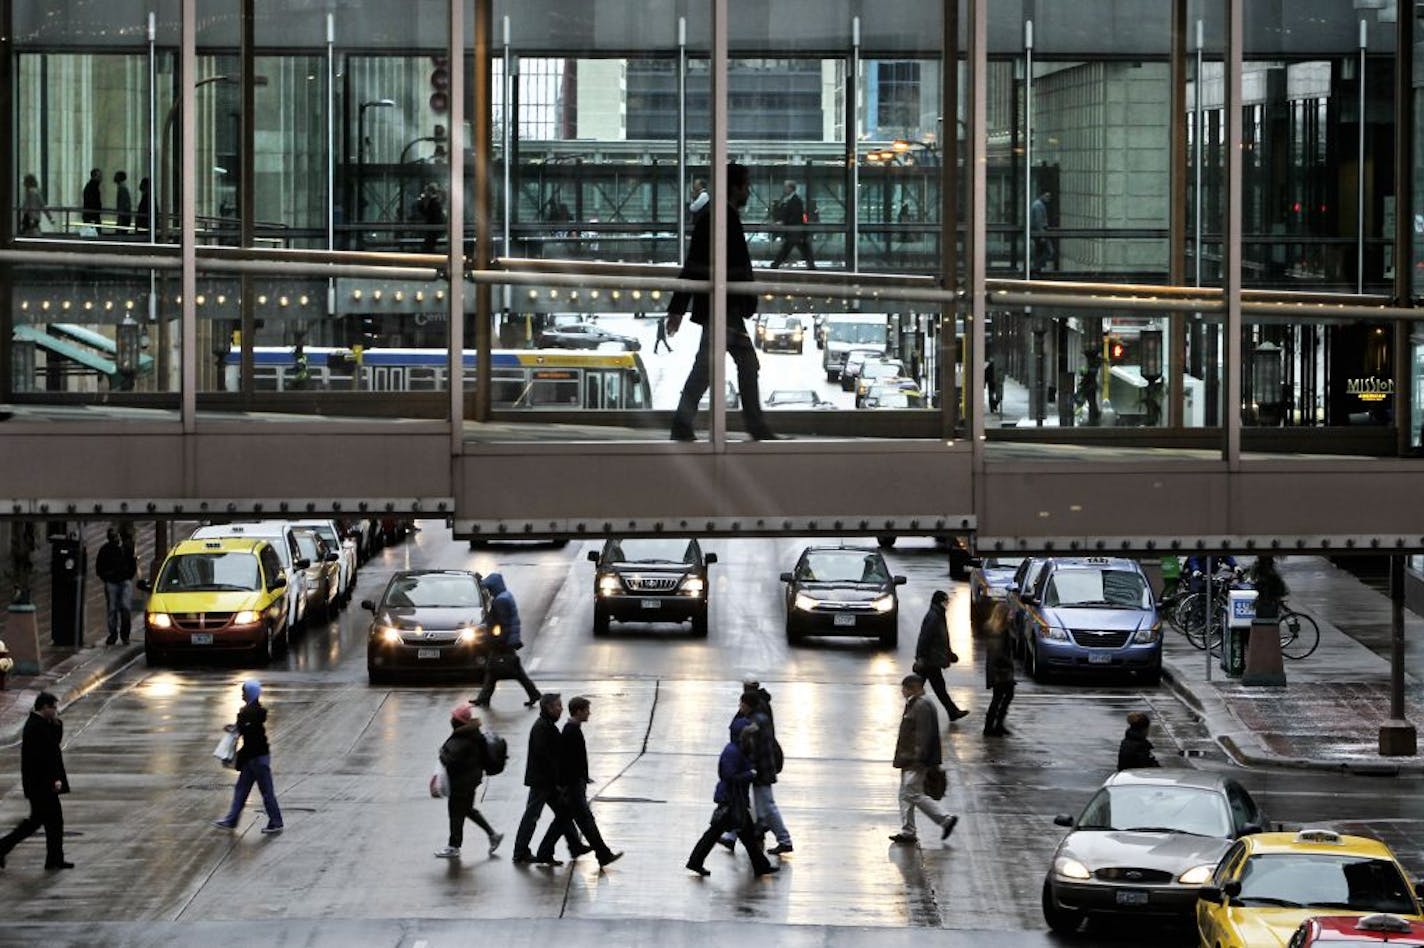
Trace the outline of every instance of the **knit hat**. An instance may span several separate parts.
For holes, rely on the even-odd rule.
[[[931,600],[932,604],[938,604],[947,602],[949,597],[947,592],[943,590],[936,590],[933,594]]]
[[[454,707],[451,712],[451,719],[462,724],[467,724],[471,721],[473,714],[472,706],[468,703],[463,703]]]
[[[257,701],[261,695],[262,687],[259,681],[255,679],[248,679],[242,685],[242,695],[245,702],[250,703]]]

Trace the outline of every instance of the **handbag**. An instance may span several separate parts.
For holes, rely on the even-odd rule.
[[[225,732],[212,752],[214,757],[218,759],[224,767],[234,766],[238,734],[237,730],[233,730]]]
[[[925,777],[925,793],[932,799],[937,801],[943,799],[947,791],[947,774],[941,767],[932,767],[927,770]]]
[[[444,798],[449,796],[449,781],[447,769],[443,763],[438,763],[429,780],[429,793],[432,798]]]

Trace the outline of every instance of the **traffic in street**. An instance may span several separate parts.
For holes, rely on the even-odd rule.
[[[970,620],[972,583],[949,578],[948,555],[929,538],[905,538],[885,551],[865,539],[703,539],[678,584],[705,577],[706,629],[693,611],[654,621],[601,620],[600,575],[633,582],[639,545],[612,554],[602,541],[471,545],[428,520],[361,564],[345,608],[309,617],[265,666],[249,655],[141,658],[62,711],[67,772],[65,855],[77,868],[57,875],[40,871],[41,833],[11,851],[5,869],[8,941],[70,943],[74,919],[88,919],[90,942],[117,943],[151,923],[163,943],[197,942],[244,921],[254,943],[292,943],[323,919],[337,932],[361,918],[373,943],[405,943],[388,920],[570,920],[616,927],[634,922],[719,923],[848,927],[890,939],[903,929],[948,929],[967,943],[1046,944],[1197,945],[1196,918],[1142,917],[1120,898],[1127,919],[1090,919],[1081,934],[1063,935],[1065,903],[1045,913],[1046,882],[1055,869],[1077,874],[1092,860],[1084,842],[1058,852],[1060,840],[1107,827],[1121,835],[1184,832],[1211,837],[1172,872],[1201,871],[1239,836],[1282,827],[1291,840],[1303,825],[1383,839],[1412,880],[1424,870],[1424,839],[1417,830],[1419,778],[1380,779],[1234,766],[1216,746],[1194,712],[1150,676],[1058,675],[1040,685],[1019,665],[1004,735],[985,736],[987,638]],[[572,862],[560,841],[560,866],[514,864],[511,842],[524,807],[527,742],[538,712],[515,681],[503,681],[475,715],[509,743],[509,766],[478,788],[478,810],[509,840],[491,856],[478,829],[455,860],[434,858],[446,843],[445,801],[431,799],[428,784],[454,708],[477,697],[480,672],[427,677],[387,665],[372,683],[369,645],[394,577],[463,575],[502,576],[522,619],[521,665],[540,692],[588,698],[589,801],[605,839],[624,856],[603,870],[591,855]],[[747,678],[769,692],[784,763],[774,791],[794,849],[769,858],[780,871],[755,879],[745,853],[714,847],[702,878],[683,868],[712,811],[719,758]],[[943,673],[953,702],[970,713],[954,724],[931,693],[948,787],[940,806],[959,820],[946,840],[922,818],[919,844],[897,844],[899,774],[892,765],[920,623],[936,590],[946,590],[949,644],[958,661]],[[1093,823],[1089,803],[1118,767],[1120,744],[1131,713],[1146,713],[1162,774],[1188,767],[1175,793],[1222,793],[1220,809],[1193,809],[1176,825],[1160,812]],[[210,825],[228,811],[234,775],[211,752],[243,702],[242,683],[260,679],[274,787],[286,825],[275,835],[255,791],[231,830]],[[893,594],[898,635],[787,624],[796,600],[869,585],[865,603]],[[6,826],[25,814],[18,782],[11,780],[0,808]],[[846,556],[863,565],[862,576],[814,572],[842,568]],[[19,748],[0,755],[5,774],[19,774]],[[1260,811],[1233,816],[1237,789]],[[232,540],[190,541],[227,556]],[[431,945],[462,939],[442,928]]]

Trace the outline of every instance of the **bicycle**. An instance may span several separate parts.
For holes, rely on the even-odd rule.
[[[1278,625],[1280,637],[1280,649],[1283,657],[1294,660],[1304,659],[1314,652],[1319,645],[1320,633],[1317,623],[1309,615],[1291,610],[1282,600]]]

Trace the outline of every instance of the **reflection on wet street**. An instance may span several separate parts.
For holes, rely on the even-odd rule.
[[[501,683],[483,721],[510,741],[510,768],[482,785],[477,806],[509,838],[493,858],[472,826],[460,860],[434,859],[446,835],[445,803],[430,798],[426,787],[453,706],[474,696],[477,683],[367,685],[365,663],[368,614],[353,605],[328,625],[307,629],[271,668],[146,667],[141,660],[63,712],[72,793],[65,801],[71,874],[45,875],[39,837],[16,848],[3,875],[9,938],[81,944],[87,919],[89,943],[198,943],[236,936],[241,943],[310,944],[313,931],[351,943],[402,943],[410,934],[388,920],[427,919],[429,944],[469,943],[438,920],[503,920],[491,930],[526,940],[548,919],[567,919],[609,944],[647,938],[649,921],[777,924],[775,942],[795,945],[823,925],[894,939],[923,927],[957,930],[977,944],[1049,945],[1038,900],[1048,859],[1061,833],[1053,815],[1077,811],[1112,768],[1127,711],[1152,711],[1159,757],[1183,765],[1227,767],[1193,719],[1169,692],[1119,681],[1019,686],[1005,739],[980,735],[986,703],[982,647],[968,628],[968,586],[948,579],[946,556],[927,541],[907,541],[886,554],[901,586],[899,648],[884,653],[870,640],[813,638],[788,646],[780,575],[806,544],[794,539],[713,541],[711,636],[694,639],[687,626],[615,625],[607,637],[592,636],[592,544],[497,546],[472,551],[435,522],[363,565],[353,603],[376,598],[394,570],[433,566],[503,572],[524,616],[525,665],[540,688],[589,697],[590,797],[605,837],[627,856],[603,873],[591,856],[557,868],[511,865],[512,835],[523,808],[525,744],[534,716],[514,683]],[[975,713],[943,731],[950,786],[944,805],[962,819],[947,844],[928,837],[920,848],[895,846],[897,773],[889,766],[903,704],[897,684],[912,662],[919,620],[936,588],[950,591],[951,639],[962,661],[946,673],[955,701]],[[796,846],[777,875],[757,880],[741,852],[713,851],[705,880],[682,869],[711,812],[718,756],[746,676],[757,677],[773,695],[778,737],[787,757],[775,794]],[[1413,871],[1424,865],[1413,779],[1376,784],[1357,778],[1237,771],[1275,821],[1333,820],[1383,835]],[[240,681],[261,678],[286,833],[269,838],[255,793],[236,832],[211,828],[230,800],[234,776],[210,755],[222,727],[238,710]],[[1194,944],[1187,927],[1095,926],[1080,944]],[[10,825],[26,812],[18,784],[18,748],[0,754],[7,780],[0,821]],[[685,933],[665,943],[698,941]]]

